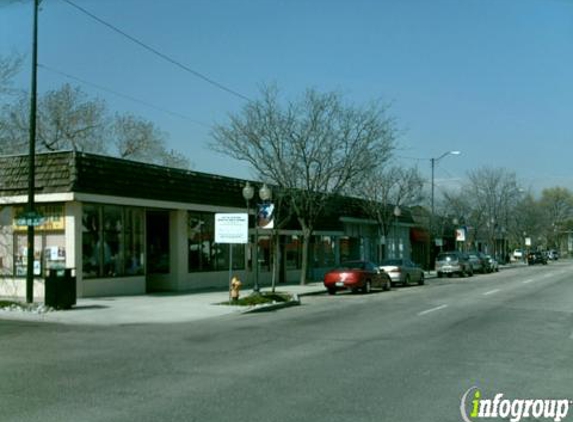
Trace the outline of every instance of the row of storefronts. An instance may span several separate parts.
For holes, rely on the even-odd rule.
[[[241,191],[247,181],[214,175],[162,167],[90,154],[71,152],[58,152],[37,155],[36,197],[37,210],[44,218],[35,230],[34,255],[35,295],[41,297],[43,293],[43,280],[50,268],[72,268],[75,272],[78,297],[136,294],[163,291],[183,291],[227,286],[229,269],[249,283],[257,257],[261,286],[270,283],[274,254],[280,254],[280,282],[299,280],[302,258],[302,235],[294,224],[280,230],[258,229],[255,237],[254,220],[249,226],[249,243],[233,246],[233,254],[229,253],[230,244],[215,243],[215,213],[248,212]],[[410,213],[404,213],[396,221],[390,236],[381,241],[376,224],[363,216],[360,209],[348,205],[329,209],[314,233],[310,247],[309,279],[320,279],[327,269],[346,259],[377,259],[381,247],[385,248],[385,255],[410,258],[414,255],[427,255],[429,240],[420,228],[416,228]],[[27,229],[17,217],[25,210],[27,181],[27,156],[0,157],[0,296],[25,296],[25,278],[27,266]],[[254,253],[256,237],[259,249]]]

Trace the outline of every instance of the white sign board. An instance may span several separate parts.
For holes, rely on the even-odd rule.
[[[248,243],[248,214],[244,213],[215,213],[215,243],[232,244],[244,244]]]

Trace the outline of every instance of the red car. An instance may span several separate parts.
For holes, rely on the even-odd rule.
[[[369,293],[373,287],[379,287],[389,291],[391,287],[391,280],[389,276],[381,270],[373,263],[369,261],[349,261],[343,263],[338,267],[325,274],[324,279],[324,284],[329,294],[333,295],[339,290],[349,289],[353,292],[361,291],[365,293]]]

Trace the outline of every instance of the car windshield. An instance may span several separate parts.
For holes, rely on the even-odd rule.
[[[442,261],[457,260],[457,255],[453,254],[439,254],[437,258],[438,261]]]

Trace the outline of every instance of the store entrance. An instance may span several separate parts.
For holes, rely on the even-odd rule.
[[[166,211],[148,211],[146,217],[146,244],[147,266],[147,290],[152,291],[161,290],[158,285],[163,277],[161,275],[167,276],[170,272],[170,254],[169,223],[169,213]]]

